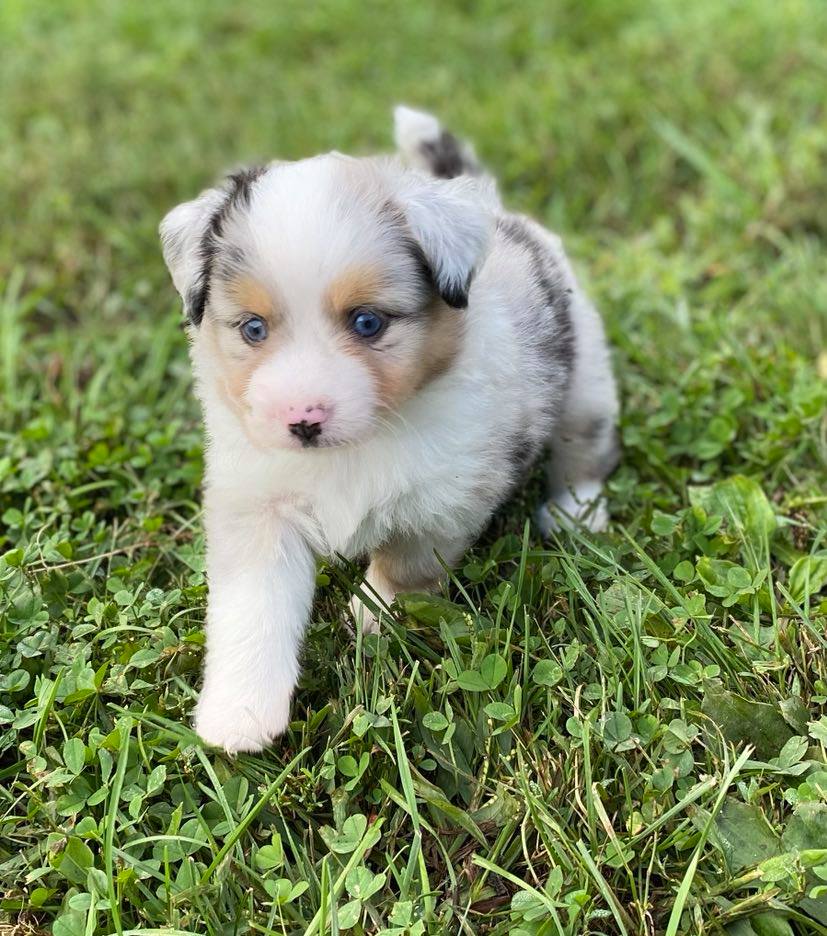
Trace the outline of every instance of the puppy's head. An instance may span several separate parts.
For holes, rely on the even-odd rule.
[[[224,185],[172,210],[160,225],[165,258],[189,319],[198,379],[212,388],[240,420],[249,438],[260,448],[328,446],[358,442],[423,386],[450,367],[462,341],[463,315],[473,274],[484,256],[492,223],[490,195],[477,179],[437,180],[403,169],[390,162],[351,159],[335,154],[293,163],[276,164],[232,175]]]

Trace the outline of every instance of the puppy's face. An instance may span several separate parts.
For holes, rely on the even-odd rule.
[[[162,226],[165,255],[192,322],[193,355],[199,381],[210,386],[241,423],[249,439],[260,449],[325,447],[360,442],[427,383],[450,367],[461,345],[469,282],[486,244],[490,216],[480,193],[472,193],[465,181],[457,185],[429,180],[375,161],[328,156],[236,175],[223,190],[213,190],[169,213]]]

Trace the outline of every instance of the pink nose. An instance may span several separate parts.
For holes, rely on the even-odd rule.
[[[298,424],[302,422],[312,425],[321,425],[328,419],[329,413],[328,408],[322,403],[317,403],[313,404],[290,404],[283,406],[279,414],[283,421],[290,425]]]

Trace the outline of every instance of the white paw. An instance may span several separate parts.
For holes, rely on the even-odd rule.
[[[289,723],[291,692],[282,693],[277,700],[270,700],[266,706],[259,703],[244,705],[239,698],[229,698],[223,694],[219,696],[203,691],[197,703],[194,727],[201,739],[210,745],[224,749],[227,753],[256,752],[263,750],[279,735],[285,731]]]
[[[380,633],[380,621],[371,609],[366,606],[358,595],[354,593],[349,602],[349,607],[355,623],[360,626],[364,634],[376,634]]]
[[[609,514],[605,499],[600,496],[601,488],[599,484],[586,484],[556,496],[549,502],[540,506],[536,512],[535,519],[543,536],[562,530],[570,530],[581,526],[592,532],[603,532],[609,524]]]

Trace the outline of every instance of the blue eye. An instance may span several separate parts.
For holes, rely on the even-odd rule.
[[[386,323],[384,319],[377,313],[369,309],[357,309],[352,315],[350,324],[353,331],[359,336],[363,338],[375,338],[384,328]]]
[[[249,343],[253,344],[262,342],[268,336],[268,331],[266,323],[261,319],[257,317],[252,317],[243,323],[240,330],[243,336]]]

